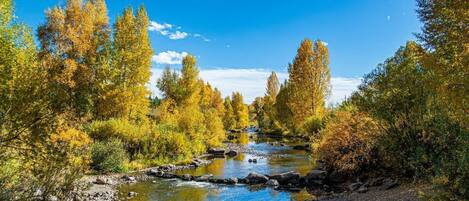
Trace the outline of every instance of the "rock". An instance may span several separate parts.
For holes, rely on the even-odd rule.
[[[248,180],[244,178],[238,178],[237,177],[238,183],[247,184],[248,182]]]
[[[331,183],[336,183],[336,184],[340,183],[345,182],[347,178],[346,175],[339,173],[335,171],[333,172],[327,176],[327,180]]]
[[[202,182],[206,182],[212,177],[214,176],[211,174],[206,174],[208,175],[203,175],[199,177],[195,178],[195,181]]]
[[[138,193],[131,191],[128,193],[128,197],[133,197],[137,196]]]
[[[229,151],[224,154],[231,157],[232,157],[236,156],[238,153],[236,151],[232,150]]]
[[[208,154],[211,154],[215,156],[224,156],[225,152],[225,150],[223,149],[210,148],[208,151]]]
[[[292,149],[299,150],[304,150],[307,148],[303,145],[296,145],[292,147],[294,148]]]
[[[306,176],[307,179],[322,180],[324,180],[326,177],[327,172],[322,170],[313,170],[309,172],[308,172]]]
[[[209,177],[208,182],[212,183],[221,184],[226,184],[227,182],[227,180],[219,178],[210,178]]]
[[[137,182],[136,178],[132,176],[125,175],[121,178],[124,179],[126,182],[133,183]]]
[[[261,184],[265,183],[270,179],[266,176],[255,172],[251,172],[245,179],[249,181],[246,183],[253,184]]]
[[[146,174],[150,176],[157,176],[159,173],[159,171],[155,169],[151,169],[147,171]]]
[[[101,185],[107,184],[106,180],[102,178],[98,178],[100,177],[96,178],[97,179],[93,182],[96,184]]]
[[[318,186],[322,185],[324,180],[326,177],[327,172],[322,170],[313,170],[308,173],[307,174],[304,178],[304,182],[306,185],[313,186]]]
[[[279,186],[279,182],[278,181],[274,179],[271,179],[267,181],[266,184],[266,185],[271,186]]]
[[[286,146],[286,144],[285,143],[281,143],[280,146]]]
[[[237,184],[238,183],[238,179],[234,177],[232,177],[226,180],[228,181],[225,183],[230,184]]]
[[[175,174],[167,173],[163,173],[160,177],[168,179],[172,178],[176,178],[177,176]]]
[[[269,176],[269,178],[274,180],[278,181],[278,183],[282,185],[286,185],[290,183],[291,184],[296,184],[300,183],[300,175],[298,172],[290,171],[291,172],[280,173],[282,174],[277,174]]]
[[[395,180],[390,179],[388,178],[389,179],[385,179],[384,178],[383,183],[380,188],[382,190],[387,190],[395,187],[399,185],[399,183],[397,179]]]
[[[357,183],[353,183],[348,186],[348,188],[350,191],[354,191],[360,188],[363,184],[360,182],[355,182]]]
[[[159,170],[164,171],[171,171],[175,169],[176,167],[176,166],[172,164],[169,164],[165,165],[161,166],[160,165]]]
[[[385,179],[386,178],[380,177],[376,178],[373,178],[368,181],[370,187],[371,186],[378,186],[382,185]]]
[[[362,187],[361,185],[360,189],[359,187],[357,191],[359,193],[365,193],[369,190],[368,189],[367,187],[363,185]]]
[[[181,179],[185,181],[189,181],[192,180],[192,176],[188,174],[185,174],[181,176]]]

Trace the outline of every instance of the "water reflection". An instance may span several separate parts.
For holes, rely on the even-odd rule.
[[[304,175],[313,167],[308,153],[300,150],[293,150],[290,145],[302,142],[297,142],[285,140],[280,143],[278,139],[260,138],[250,138],[250,133],[239,133],[233,142],[246,146],[250,149],[254,150],[258,154],[246,153],[241,153],[232,158],[215,158],[212,163],[207,166],[194,169],[178,171],[176,174],[188,174],[200,176],[206,174],[212,174],[216,177],[221,178],[238,177],[244,177],[252,171],[267,174],[280,173],[290,171],[297,171]],[[233,186],[227,185],[218,185],[206,183],[194,182],[187,182],[176,180],[171,180],[157,179],[154,181],[122,186],[120,192],[126,192],[133,191],[140,194],[131,200],[139,201],[160,200],[264,200],[298,200],[298,201],[315,199],[314,197],[305,191],[294,193],[279,191],[269,188],[254,186],[237,185]],[[249,163],[248,159],[256,158],[258,163]],[[284,142],[284,146],[280,145]]]

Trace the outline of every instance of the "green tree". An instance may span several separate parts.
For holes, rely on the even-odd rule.
[[[417,11],[421,21],[423,22],[422,32],[416,36],[423,42],[425,46],[430,52],[430,56],[425,64],[425,68],[432,70],[435,75],[435,79],[432,79],[432,84],[437,90],[438,97],[451,114],[451,118],[455,119],[462,126],[468,128],[469,114],[469,95],[468,97],[469,75],[469,27],[466,25],[469,24],[469,2],[464,0],[417,0],[418,7]]]

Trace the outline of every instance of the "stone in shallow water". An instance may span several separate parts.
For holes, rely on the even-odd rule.
[[[238,179],[234,177],[232,177],[226,180],[228,181],[225,183],[230,184],[237,184],[238,183]]]
[[[278,181],[274,179],[271,179],[267,181],[266,184],[266,185],[271,186],[278,186],[279,184],[279,182]]]
[[[292,171],[283,173],[279,174],[275,174],[268,177],[271,179],[277,180],[279,184],[285,185],[289,183],[294,184],[298,184],[300,181],[300,174],[297,172]]]
[[[253,184],[261,184],[265,183],[270,179],[266,176],[255,172],[251,172],[245,179],[249,181],[246,183]]]

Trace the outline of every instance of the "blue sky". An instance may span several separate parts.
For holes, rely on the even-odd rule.
[[[225,96],[233,90],[238,90],[246,94],[248,101],[263,94],[265,79],[269,71],[274,70],[280,73],[286,73],[288,63],[292,61],[301,40],[305,38],[318,39],[327,42],[330,53],[330,66],[333,78],[333,97],[330,103],[335,103],[352,91],[359,82],[359,78],[373,69],[378,63],[382,62],[408,40],[415,39],[413,33],[419,32],[421,25],[415,13],[415,1],[410,0],[243,0],[114,0],[107,0],[111,22],[128,6],[137,7],[144,4],[153,23],[149,29],[154,53],[154,76],[155,80],[163,66],[171,64],[174,68],[186,52],[197,56],[202,77],[221,89]],[[40,24],[44,22],[44,10],[58,4],[63,5],[65,0],[16,0],[16,14],[19,19],[35,29]],[[337,81],[342,79],[356,79],[353,83],[349,82],[342,83]],[[254,78],[252,72],[263,73]],[[245,82],[253,79],[259,79],[254,82]],[[227,78],[230,83],[224,82]],[[225,76],[231,76],[230,80]],[[344,90],[337,93],[339,89]]]

